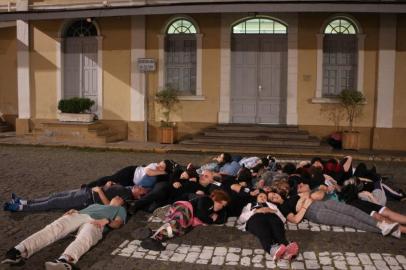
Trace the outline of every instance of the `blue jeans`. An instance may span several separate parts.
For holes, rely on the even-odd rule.
[[[27,205],[23,205],[22,211],[43,211],[59,209],[65,210],[68,209],[82,209],[93,203],[92,191],[88,188],[78,189],[65,191],[54,193],[47,197],[40,198],[27,201]]]

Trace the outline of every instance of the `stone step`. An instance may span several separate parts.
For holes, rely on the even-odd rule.
[[[260,140],[239,138],[235,139],[218,137],[198,136],[190,140],[179,142],[182,144],[203,144],[226,145],[246,146],[250,145],[259,146],[261,145],[266,146],[279,146],[277,147],[284,146],[292,147],[299,146],[311,146],[316,147],[320,146],[320,141],[316,139],[311,137],[305,140],[281,139],[262,139]]]
[[[255,132],[298,132],[299,130],[300,129],[296,126],[278,125],[263,125],[243,124],[220,124],[214,128],[220,131],[235,131],[248,132],[246,131]]]
[[[192,140],[187,141],[182,141],[180,144],[187,146],[190,149],[194,148],[199,149],[205,149],[216,152],[223,151],[228,151],[232,150],[236,151],[242,149],[245,151],[249,150],[250,151],[257,152],[270,153],[277,150],[281,151],[284,149],[288,149],[293,150],[300,151],[300,149],[305,150],[314,150],[326,152],[331,152],[331,147],[327,145],[294,145],[288,144],[290,145],[274,145],[270,144],[266,145],[252,145],[244,144],[246,145],[229,144],[207,143],[203,143],[195,142]]]
[[[216,129],[210,129],[203,132],[204,136],[214,137],[233,138],[256,138],[261,139],[265,138],[296,139],[309,139],[309,135],[306,131],[290,132],[273,132],[261,131],[257,132],[247,131],[232,131],[228,130],[224,131],[220,131]]]
[[[0,132],[8,132],[13,131],[13,128],[9,125],[7,124],[3,125],[5,124],[1,125],[0,126]]]

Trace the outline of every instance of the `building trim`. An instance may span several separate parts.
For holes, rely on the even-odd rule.
[[[286,115],[286,124],[291,125],[296,125],[298,120],[297,113],[297,91],[298,86],[297,82],[298,70],[298,19],[297,14],[289,14],[276,17],[274,16],[260,13],[262,14],[257,16],[269,17],[288,26],[288,48],[287,63],[288,67],[286,71],[287,73],[287,80]],[[223,14],[221,18],[221,51],[220,84],[220,106],[218,116],[218,123],[231,123],[231,39],[232,27],[236,22],[241,21],[241,16],[235,15]]]
[[[395,84],[396,46],[397,25],[396,15],[381,14],[380,18],[379,41],[378,64],[378,74],[377,91],[376,124],[376,128],[393,128],[393,118],[394,104]]]
[[[56,39],[56,67],[57,71],[56,78],[56,89],[57,105],[63,97],[64,77],[64,35],[66,28],[71,24],[74,19],[65,21],[58,31],[58,36]],[[103,116],[103,60],[102,53],[103,55],[103,50],[102,46],[103,42],[103,36],[100,35],[101,31],[99,25],[94,20],[93,23],[97,30],[98,35],[94,37],[97,39],[97,63],[97,67],[98,101],[96,114],[100,120]]]
[[[196,90],[195,95],[187,96],[182,96],[182,100],[204,100],[205,98],[202,91],[202,70],[203,38],[203,34],[200,33],[200,29],[197,23],[194,19],[189,16],[183,15],[179,15],[175,16],[172,16],[161,30],[161,34],[157,35],[158,41],[158,53],[159,57],[158,64],[158,89],[163,89],[165,86],[165,38],[167,29],[171,23],[178,19],[185,19],[191,21],[194,25],[196,29],[197,33],[193,34],[196,38]],[[195,98],[194,96],[199,97]]]
[[[324,35],[324,30],[328,23],[336,18],[345,18],[352,22],[356,28],[358,32],[357,33],[358,51],[357,52],[358,56],[357,71],[357,91],[363,92],[364,85],[365,45],[365,39],[366,35],[362,32],[363,30],[359,22],[351,16],[346,14],[336,14],[336,15],[329,17],[323,24],[322,28],[320,29],[320,33],[316,34],[317,46],[317,51],[316,55],[317,59],[316,82],[316,87],[315,96],[312,100],[312,103],[335,103],[334,98],[325,98],[322,93],[323,87],[323,44],[325,33]]]
[[[29,39],[29,22],[20,20],[17,20],[16,24],[17,48],[17,80],[18,102],[18,119],[30,119],[31,117],[30,85],[30,56],[29,52],[30,48]]]
[[[84,17],[100,17],[121,16],[144,15],[170,14],[187,13],[231,13],[254,12],[262,11],[260,13],[274,12],[282,13],[291,12],[333,12],[356,13],[406,13],[406,5],[403,3],[363,3],[357,2],[353,3],[346,1],[343,3],[311,3],[293,2],[243,3],[227,3],[215,4],[213,8],[213,2],[205,3],[198,3],[157,4],[139,5],[138,3],[117,5],[110,3],[106,6],[102,0],[99,5],[87,5],[81,6],[61,5],[57,5],[45,7],[39,7],[31,6],[31,11],[19,12],[8,12],[0,13],[0,21],[29,20],[64,19]]]
[[[133,16],[131,19],[131,74],[130,115],[130,121],[145,121],[146,117],[145,112],[145,77],[143,73],[138,70],[137,63],[137,58],[144,58],[146,55],[146,41],[145,16]]]

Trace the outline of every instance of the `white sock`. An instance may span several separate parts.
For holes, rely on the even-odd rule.
[[[67,262],[72,263],[73,261],[71,257],[67,255],[63,254],[57,259],[59,260],[63,259],[64,260]]]
[[[20,252],[22,257],[26,258],[27,256],[27,252],[25,247],[21,243],[17,245],[16,244],[15,249],[16,249]]]
[[[20,204],[23,205],[27,205],[28,201],[29,200],[26,200],[20,199]]]

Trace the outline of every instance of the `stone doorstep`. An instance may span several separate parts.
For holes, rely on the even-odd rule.
[[[111,142],[120,141],[120,135],[112,131],[105,125],[99,122],[89,123],[58,122],[54,122],[50,122],[42,123],[42,128],[40,129],[38,128],[34,130],[34,137],[40,140],[48,140],[54,142],[79,143],[87,143],[101,145]]]

